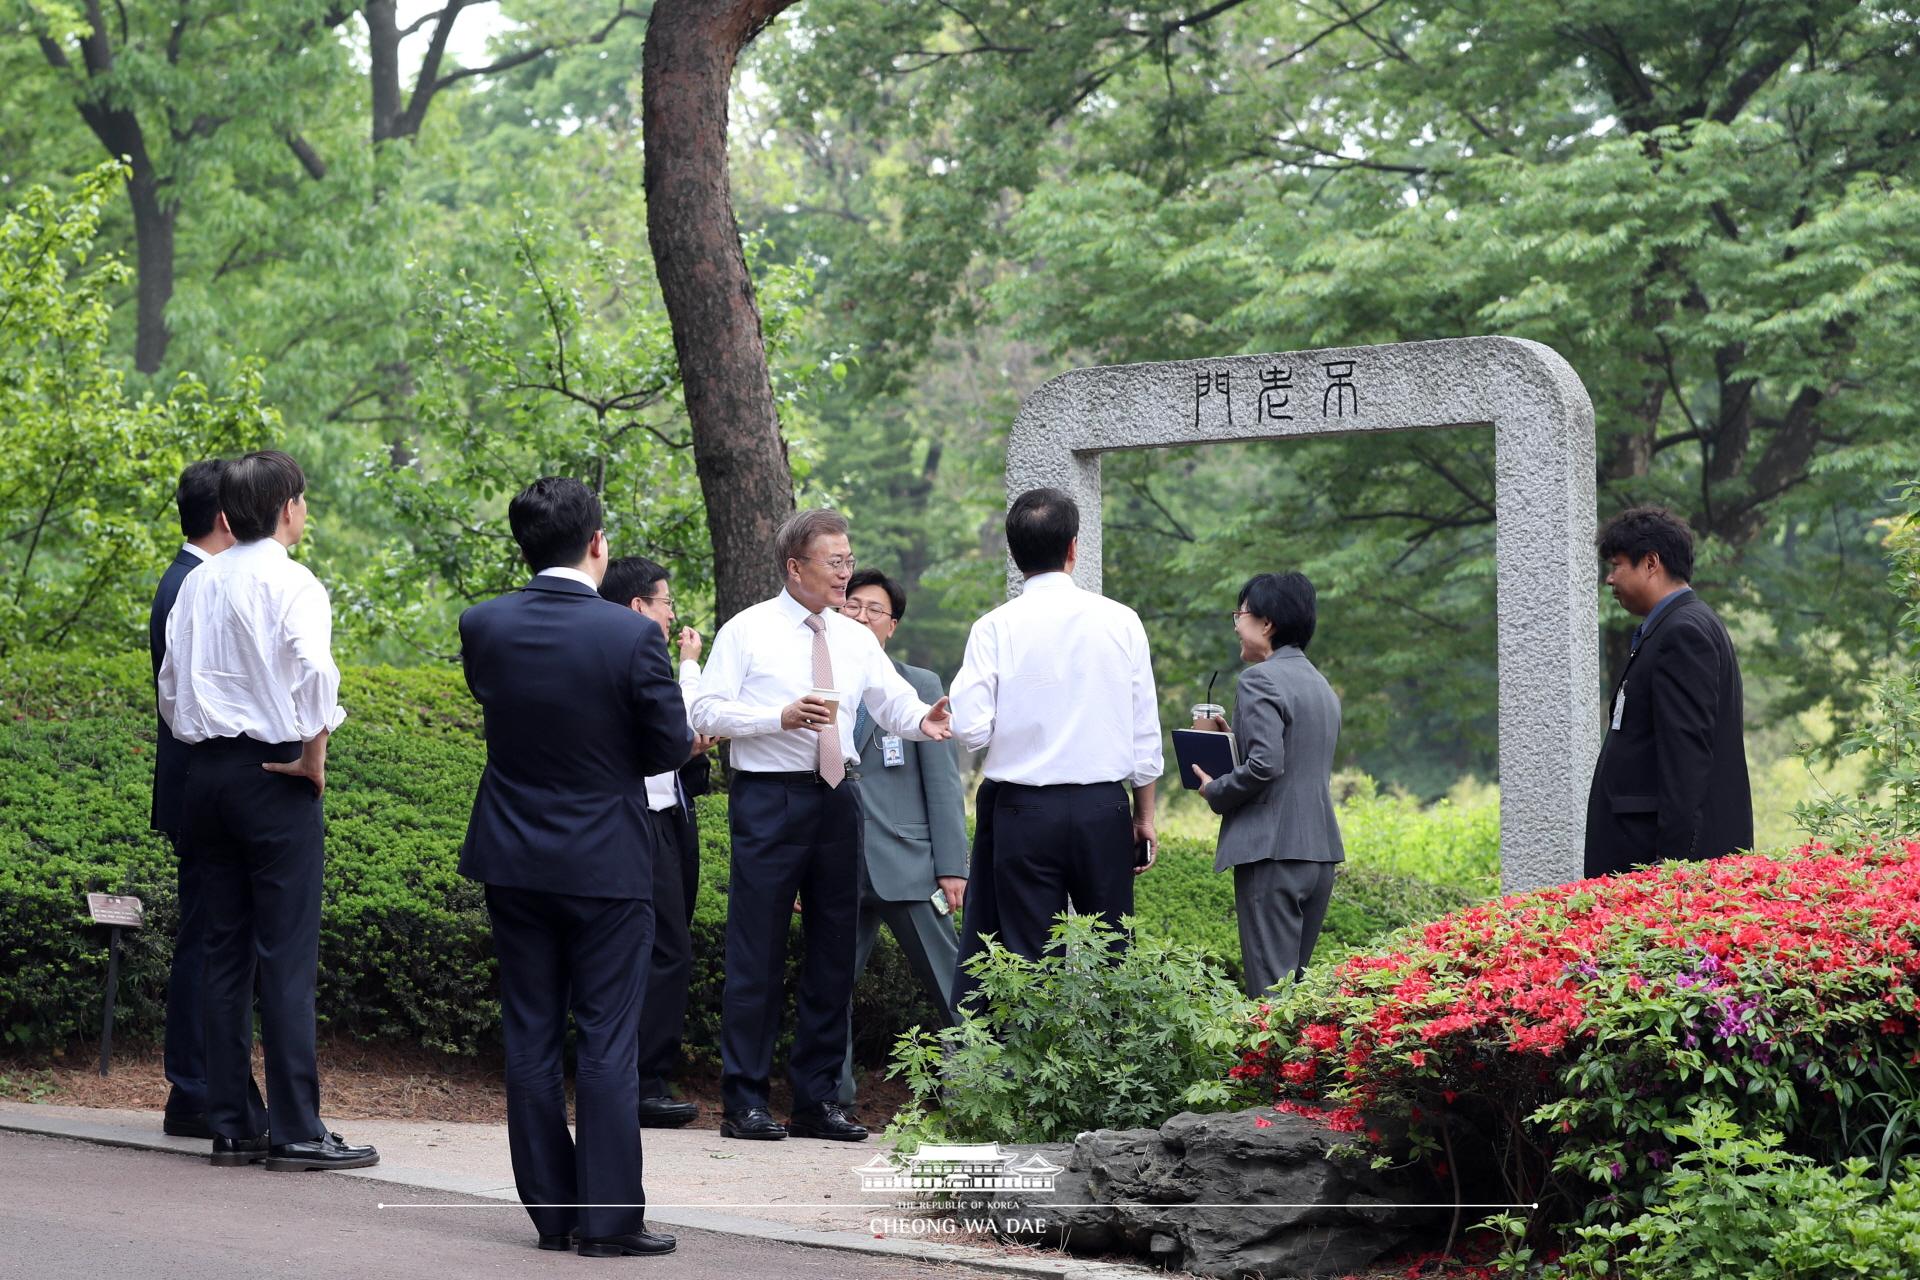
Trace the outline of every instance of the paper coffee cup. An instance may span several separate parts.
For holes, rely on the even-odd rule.
[[[829,720],[837,720],[837,710],[842,698],[841,691],[816,687],[810,690],[810,696],[827,703],[831,709]]]

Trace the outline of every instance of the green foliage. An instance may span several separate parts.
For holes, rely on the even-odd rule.
[[[107,952],[105,932],[85,922],[86,891],[135,893],[148,908],[148,927],[126,936],[117,1024],[127,1036],[155,1036],[162,1025],[171,936],[177,923],[172,855],[163,837],[148,830],[154,724],[149,669],[143,654],[92,661],[34,653],[12,655],[0,674],[0,864],[0,1037],[13,1046],[38,1049],[97,1032]],[[318,1010],[326,1024],[354,1036],[396,1039],[468,1054],[496,1042],[498,1017],[492,948],[480,887],[456,874],[458,854],[484,758],[477,708],[453,668],[347,668],[341,698],[350,715],[331,746]],[[690,1060],[717,1066],[728,861],[726,797],[700,799],[701,882],[693,931],[695,963],[686,1043]],[[857,1059],[877,1066],[903,1028],[935,1020],[891,935],[883,935],[855,995]],[[792,925],[788,985],[798,967],[800,925]]]
[[[900,1038],[889,1074],[904,1077],[912,1095],[887,1134],[911,1147],[927,1141],[1062,1141],[1090,1128],[1154,1126],[1185,1106],[1201,1107],[1225,1101],[1224,1075],[1233,1058],[1250,1005],[1199,948],[1144,935],[1116,954],[1121,935],[1092,917],[1067,917],[1051,930],[1054,948],[1037,961],[1028,961],[995,944],[968,963],[979,984],[980,1006],[967,1012],[959,1025],[930,1033],[917,1027]]]
[[[519,585],[528,572],[505,522],[506,504],[533,477],[558,474],[580,478],[601,497],[614,555],[645,554],[671,567],[684,618],[711,597],[712,561],[670,327],[648,262],[515,196],[512,215],[480,223],[470,260],[450,254],[414,266],[419,327],[412,433],[400,457],[389,447],[365,459],[362,470],[399,533],[372,556],[336,557],[344,618],[357,639],[396,635],[428,654],[445,647],[456,609]],[[759,293],[770,358],[779,363],[805,328],[809,274],[802,268],[774,264],[761,271]],[[807,375],[788,362],[780,370],[778,389],[791,405],[802,392]]]
[[[1141,934],[1193,947],[1237,981],[1242,973],[1232,873],[1213,871],[1213,841],[1174,836],[1162,841],[1155,867],[1135,882],[1136,926]],[[1435,918],[1484,895],[1447,883],[1437,883],[1415,875],[1386,870],[1352,856],[1340,870],[1315,952],[1316,962],[1328,963],[1398,928]],[[1400,829],[1416,839],[1430,827],[1416,814],[1406,817]]]
[[[93,250],[104,205],[120,191],[124,173],[118,164],[105,164],[83,175],[66,195],[38,185],[21,192],[0,220],[0,476],[0,645],[0,655],[26,645],[123,647],[136,641],[145,623],[152,567],[177,537],[172,497],[179,472],[187,461],[272,440],[280,426],[277,414],[262,402],[259,369],[239,369],[228,392],[216,394],[195,378],[183,376],[163,398],[130,395],[108,351],[112,299],[130,276],[124,263]]]
[[[1860,792],[1853,796],[1828,794],[1795,808],[1794,818],[1813,838],[1840,844],[1884,844],[1920,827],[1920,481],[1903,488],[1901,513],[1890,521],[1884,543],[1892,559],[1891,589],[1904,608],[1901,618],[1904,654],[1895,660],[1890,670],[1867,685],[1866,703],[1855,726],[1840,737],[1835,749],[1840,757],[1861,757],[1864,763]],[[1811,747],[1802,752],[1810,769],[1823,752]]]
[[[1694,1109],[1668,1136],[1688,1148],[1661,1177],[1643,1212],[1624,1221],[1578,1228],[1578,1245],[1543,1273],[1558,1280],[1603,1275],[1623,1280],[1720,1280],[1731,1275],[1753,1280],[1819,1280],[1911,1274],[1920,1236],[1920,1161],[1907,1163],[1896,1178],[1882,1181],[1869,1176],[1867,1160],[1854,1158],[1835,1169],[1784,1150],[1779,1132],[1746,1128],[1724,1104],[1707,1104]]]
[[[757,55],[795,136],[806,140],[817,197],[789,221],[827,256],[822,290],[860,328],[863,360],[907,364],[942,330],[1019,353],[1043,372],[1062,366],[1509,332],[1544,341],[1568,357],[1595,399],[1602,512],[1649,499],[1675,504],[1704,535],[1699,583],[1721,605],[1765,621],[1766,643],[1742,651],[1751,690],[1782,691],[1780,713],[1857,697],[1855,664],[1886,652],[1888,612],[1875,592],[1874,516],[1916,462],[1910,332],[1920,317],[1920,147],[1911,92],[1911,15],[1891,4],[1767,2],[1699,9],[1609,0],[1579,7],[1520,0],[1465,7],[1425,0],[1358,12],[1261,0],[1214,6],[902,0],[877,19],[856,0],[816,0],[795,13],[795,36]],[[1347,704],[1346,758],[1427,796],[1494,763],[1493,455],[1488,432],[1464,431],[1112,455],[1105,460],[1107,589],[1142,610],[1164,689],[1195,692],[1223,648],[1217,617],[1248,572],[1300,566],[1321,586],[1324,669]],[[1622,657],[1630,618],[1606,609],[1610,656]],[[941,403],[907,383],[900,415]],[[990,541],[974,554],[983,583],[999,568]]]

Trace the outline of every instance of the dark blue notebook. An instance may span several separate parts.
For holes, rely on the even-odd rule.
[[[1186,789],[1197,789],[1199,785],[1191,770],[1192,765],[1197,764],[1215,779],[1231,772],[1238,762],[1236,743],[1232,734],[1206,730],[1174,729],[1172,735],[1182,786]]]

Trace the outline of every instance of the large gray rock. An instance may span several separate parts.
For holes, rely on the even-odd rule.
[[[1451,1214],[1428,1206],[1450,1201],[1451,1194],[1417,1173],[1372,1170],[1367,1159],[1328,1154],[1348,1138],[1305,1119],[1256,1109],[1238,1113],[1178,1115],[1158,1128],[1084,1133],[1069,1150],[1059,1145],[1032,1148],[1067,1170],[1056,1178],[1053,1192],[995,1192],[998,1208],[989,1214],[1001,1234],[1082,1254],[1129,1252],[1149,1257],[1161,1266],[1209,1277],[1280,1279],[1344,1275],[1418,1239],[1444,1239]]]

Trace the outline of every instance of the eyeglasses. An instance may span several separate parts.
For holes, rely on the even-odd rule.
[[[1250,616],[1253,612],[1249,610],[1241,609],[1230,613],[1229,618],[1231,623],[1237,623],[1238,618],[1244,616]]]
[[[879,618],[889,619],[896,616],[877,605],[862,601],[852,600],[836,610],[844,616],[858,620],[864,615]]]
[[[668,594],[651,597],[643,597],[644,602],[656,605],[663,605],[668,608],[673,608],[675,604],[675,598]]]
[[[797,556],[792,558],[825,565],[831,572],[851,571],[856,567],[857,559],[853,556],[842,557],[838,556],[824,559],[812,557]]]

